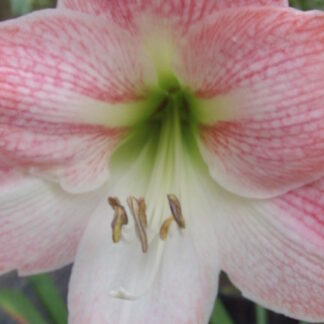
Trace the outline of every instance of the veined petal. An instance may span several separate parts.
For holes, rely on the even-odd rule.
[[[141,115],[140,107],[146,105],[136,105],[131,102],[145,95],[144,77],[150,62],[143,63],[144,56],[139,56],[135,37],[131,37],[109,22],[96,18],[85,17],[77,13],[48,10],[26,16],[0,25],[0,117],[0,161],[11,165],[46,169],[57,168],[61,170],[63,165],[79,174],[73,178],[81,178],[85,171],[82,165],[90,167],[88,174],[94,174],[93,183],[89,185],[94,188],[100,173],[108,174],[107,167],[102,166],[123,133],[120,127],[128,126],[134,119],[134,111],[138,109],[137,114]],[[58,172],[63,177],[71,171]],[[85,163],[88,159],[96,163]],[[89,152],[93,152],[93,156],[89,156]],[[70,182],[64,178],[62,182]]]
[[[73,269],[69,292],[69,307],[70,315],[69,322],[81,324],[90,323],[116,323],[125,324],[130,322],[135,323],[204,323],[208,321],[212,308],[217,289],[218,273],[217,258],[202,258],[203,251],[197,251],[192,238],[188,232],[183,235],[176,233],[165,242],[161,241],[158,237],[152,241],[146,254],[142,253],[137,242],[122,241],[114,246],[111,240],[110,223],[112,219],[112,212],[106,202],[97,210],[88,227],[82,240]],[[111,295],[114,291],[119,289],[121,285],[132,293],[139,294],[138,298],[127,300],[116,298]],[[196,228],[191,228],[193,232]]]
[[[8,170],[0,173],[0,273],[16,269],[23,275],[52,270],[59,268],[73,261],[80,240],[92,211],[94,210],[102,196],[102,192],[76,196],[65,193],[58,185],[47,183],[41,180]]]
[[[271,7],[276,6],[285,6],[287,1],[269,1],[251,0],[227,1],[223,0],[217,1],[206,0],[202,1],[176,1],[172,0],[162,1],[153,1],[149,0],[131,1],[127,0],[117,1],[108,1],[104,0],[91,2],[72,0],[58,2],[58,8],[71,9],[94,16],[107,17],[109,22],[113,21],[124,30],[127,30],[130,34],[138,35],[142,42],[143,47],[148,54],[148,58],[152,60],[159,80],[166,78],[168,74],[174,74],[172,61],[177,61],[177,49],[182,38],[185,38],[189,31],[213,14],[225,9],[233,7],[250,6],[254,7],[265,6]]]
[[[138,27],[145,34],[155,29],[158,23],[162,25],[157,29],[167,29],[176,31],[176,33],[185,35],[192,27],[204,20],[209,16],[224,9],[245,6],[288,6],[288,0],[192,0],[186,0],[182,1],[174,0],[142,0],[138,1],[124,0],[96,0],[92,1],[76,0],[58,0],[58,8],[65,8],[74,10],[96,16],[102,16],[129,30],[138,30]],[[157,37],[161,38],[157,31],[158,36],[154,35],[153,38]]]
[[[290,192],[277,198],[262,201],[243,198],[227,193],[212,185],[204,189],[215,193],[215,198],[209,202],[214,215],[215,230],[219,239],[219,252],[221,256],[221,268],[225,271],[236,286],[241,289],[245,296],[262,305],[273,310],[295,318],[316,322],[323,322],[324,316],[324,178],[312,184]]]
[[[100,146],[106,146],[106,152],[110,152],[116,141],[118,141],[123,133],[122,129],[107,129],[99,127],[78,126],[69,124],[56,124],[36,121],[32,127],[27,127],[30,125],[22,126],[0,125],[0,154],[4,159],[1,164],[10,163],[11,166],[24,167],[37,167],[49,168],[55,166],[60,166],[66,164],[70,164],[76,160],[82,160],[89,155],[89,150],[101,150]]]
[[[182,80],[197,96],[197,117],[200,121],[201,148],[213,178],[227,189],[240,195],[254,197],[272,197],[320,178],[324,173],[324,110],[323,106],[324,68],[324,14],[318,11],[306,13],[291,9],[277,8],[243,8],[239,10],[227,10],[214,16],[203,26],[189,37],[182,53],[185,69],[179,72]]]
[[[31,106],[35,103],[42,104],[35,112],[42,108],[55,115],[56,110],[62,107],[62,103],[72,103],[72,107],[66,105],[64,110],[68,118],[72,112],[73,122],[77,116],[75,112],[75,103],[73,99],[88,97],[96,100],[113,103],[137,99],[142,96],[146,87],[144,83],[145,75],[150,68],[149,62],[145,62],[146,57],[139,51],[137,35],[131,35],[103,19],[93,18],[71,11],[44,10],[17,19],[2,23],[0,28],[1,60],[1,84],[7,91],[2,96],[8,106],[17,97],[16,102],[21,110]],[[23,101],[21,97],[30,97],[33,103]],[[55,32],[59,27],[62,33]],[[16,97],[10,97],[13,91]],[[82,99],[78,102],[82,104]]]
[[[117,20],[122,18],[122,20],[126,19],[130,21],[140,14],[147,10],[152,13],[172,19],[187,21],[189,24],[192,22],[223,9],[245,6],[288,6],[288,0],[202,0],[186,0],[182,1],[174,0],[159,0],[155,1],[149,0],[134,1],[128,0],[95,0],[91,1],[79,0],[58,0],[58,8],[63,8],[70,9],[97,16],[102,16],[115,17]]]
[[[40,123],[36,121],[31,129],[27,127],[12,127],[5,125],[0,126],[0,165],[3,167],[15,167],[59,183],[69,192],[84,192],[98,188],[101,185],[107,180],[109,175],[108,162],[112,151],[119,142],[123,135],[124,131],[116,129],[107,129],[100,127],[76,127],[72,125],[57,124],[53,129],[47,129],[47,125],[54,126],[49,123]]]

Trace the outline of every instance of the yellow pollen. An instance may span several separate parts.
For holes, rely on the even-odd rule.
[[[141,201],[132,196],[131,196],[127,198],[127,202],[134,219],[136,233],[141,243],[141,245],[143,253],[147,252],[148,248],[148,243],[146,231],[146,224],[145,226],[146,218],[145,211],[146,207],[144,208],[142,207],[145,206],[144,198],[142,203],[139,202]]]
[[[167,237],[169,230],[170,226],[172,223],[174,219],[173,216],[171,216],[165,220],[162,225],[160,231],[160,238],[165,241],[167,238]]]
[[[140,216],[142,219],[143,225],[144,223],[145,229],[147,226],[147,220],[146,209],[146,205],[145,201],[143,197],[140,197],[138,200],[140,207]]]
[[[174,219],[180,228],[184,228],[186,227],[185,220],[183,216],[181,206],[179,201],[175,194],[168,194],[167,197],[168,199],[171,212]]]
[[[122,226],[127,224],[128,223],[128,219],[127,214],[124,208],[121,204],[118,198],[108,197],[108,201],[111,207],[113,208],[114,212],[114,216],[113,220],[111,224],[112,230],[112,239],[114,243],[118,243],[119,242],[121,238],[121,234]]]
[[[147,226],[146,204],[144,198],[141,197],[137,199],[133,196],[129,196],[127,199],[128,206],[134,219],[136,235],[140,241],[143,253],[147,252],[148,248],[148,242],[146,230]],[[175,194],[168,194],[167,196],[171,212],[171,216],[166,219],[162,224],[160,230],[160,238],[165,241],[169,232],[172,222],[175,221],[181,230],[186,227],[185,220],[182,213],[181,205]],[[128,217],[124,207],[122,205],[117,197],[109,197],[108,201],[114,212],[114,217],[111,224],[112,230],[112,239],[114,243],[118,243],[121,239],[122,226],[128,224]]]

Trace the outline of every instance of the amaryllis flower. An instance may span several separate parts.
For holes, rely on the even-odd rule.
[[[245,296],[269,308],[293,317],[314,321],[324,320],[324,15],[320,12],[305,13],[289,8],[286,0],[133,0],[60,0],[57,9],[41,11],[0,25],[0,161],[1,168],[0,241],[0,272],[16,269],[23,275],[56,269],[74,261],[69,294],[69,323],[207,323],[217,291],[219,271],[223,269]]]

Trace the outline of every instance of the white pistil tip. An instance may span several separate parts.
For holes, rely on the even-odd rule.
[[[138,298],[142,296],[138,296],[130,293],[122,287],[121,287],[117,290],[112,290],[110,291],[110,295],[115,298],[121,299],[132,300],[133,300]]]

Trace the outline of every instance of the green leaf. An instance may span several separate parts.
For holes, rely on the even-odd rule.
[[[267,311],[262,307],[258,305],[255,305],[256,319],[256,323],[259,324],[267,324]]]
[[[12,317],[19,323],[24,324],[46,324],[45,320],[42,317],[31,302],[21,293],[13,290],[9,290],[0,290],[0,308],[2,309]]]
[[[28,279],[34,289],[40,300],[48,313],[50,318],[54,324],[67,324],[67,312],[66,307],[63,300],[53,282],[48,275],[43,274],[41,275],[33,276]]]
[[[210,324],[234,324],[233,320],[232,320],[227,311],[222,303],[219,299],[217,299],[210,319]]]
[[[304,10],[319,9],[323,9],[324,3],[324,1],[322,0],[290,0],[289,2],[290,6],[291,6]]]
[[[11,0],[11,11],[13,16],[19,16],[27,13],[31,11],[32,9],[32,1],[28,0]]]

